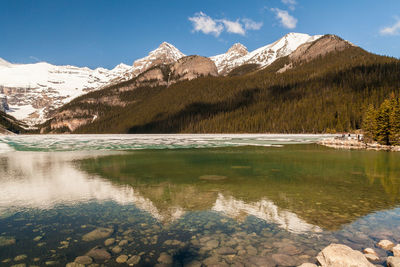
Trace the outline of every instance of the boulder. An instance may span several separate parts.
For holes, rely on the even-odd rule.
[[[94,240],[107,238],[115,231],[111,228],[108,228],[100,227],[84,235],[83,234],[82,240],[85,241],[94,241]]]
[[[368,260],[373,261],[379,261],[379,257],[375,251],[371,248],[367,248],[363,250],[365,256]]]
[[[400,257],[400,244],[398,244],[392,248],[392,250],[394,257]]]
[[[298,266],[299,267],[317,267],[317,265],[312,263],[304,263]]]
[[[318,261],[322,267],[374,267],[360,251],[356,251],[345,245],[337,244],[331,244],[323,249],[317,256]]]
[[[377,246],[381,247],[381,248],[386,250],[390,250],[395,246],[394,243],[388,240],[381,240],[377,245]]]
[[[390,267],[400,267],[400,257],[396,257],[390,256],[389,258],[388,256],[387,262],[387,266]]]

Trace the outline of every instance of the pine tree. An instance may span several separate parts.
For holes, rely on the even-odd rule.
[[[400,145],[400,98],[398,98],[393,101],[392,102],[392,108],[390,114],[390,133],[389,140],[391,145]]]
[[[371,104],[370,104],[365,114],[363,121],[362,129],[364,130],[364,137],[368,140],[375,140],[376,136],[376,132],[377,126],[376,121],[377,113],[373,105]]]
[[[390,145],[389,139],[390,131],[390,117],[391,109],[390,100],[385,100],[381,105],[379,108],[378,113],[376,117],[376,139],[380,144],[389,145]]]

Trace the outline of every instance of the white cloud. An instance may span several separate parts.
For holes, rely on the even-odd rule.
[[[226,19],[214,19],[202,12],[197,12],[199,13],[195,13],[193,17],[189,17],[189,21],[191,21],[193,25],[193,32],[201,32],[205,34],[212,34],[217,37],[224,31],[235,34],[245,35],[247,30],[258,30],[262,27],[263,23],[261,22],[256,22],[250,19],[244,18],[246,19],[238,19],[234,21]]]
[[[204,33],[205,34],[212,34],[216,36],[217,37],[220,35],[224,28],[223,25],[222,25],[218,23],[210,17],[205,14],[206,13],[200,12],[196,13],[193,17],[189,17],[189,19],[192,23],[194,28],[193,27],[193,31],[197,32],[200,31]]]
[[[40,62],[40,59],[34,56],[29,56],[29,58],[37,62]]]
[[[396,23],[394,25],[383,28],[380,30],[380,34],[383,35],[399,35],[400,33],[400,19],[398,18],[396,18]]]
[[[250,19],[244,18],[246,19],[242,19],[242,21],[244,24],[245,31],[246,30],[258,30],[262,27],[263,23],[261,22],[256,22]]]
[[[289,7],[289,9],[294,10],[295,8],[295,4],[296,6],[297,2],[296,0],[281,0],[281,2]]]
[[[220,20],[219,21],[223,23],[225,27],[227,32],[232,33],[243,35],[245,35],[245,31],[242,25],[243,24],[240,24],[238,20],[236,21],[232,21],[224,19]]]
[[[276,18],[279,19],[282,26],[289,29],[293,29],[296,28],[296,27],[298,20],[294,17],[289,14],[288,11],[279,9],[277,8],[272,8],[271,11],[272,11],[276,14]]]

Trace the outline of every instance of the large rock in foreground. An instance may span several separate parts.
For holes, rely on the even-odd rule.
[[[387,262],[387,266],[390,267],[400,267],[400,259],[399,257],[395,257],[391,256],[389,258],[388,256]]]
[[[318,254],[317,259],[322,267],[374,267],[361,252],[354,250],[347,246],[339,244],[331,244],[325,248]]]

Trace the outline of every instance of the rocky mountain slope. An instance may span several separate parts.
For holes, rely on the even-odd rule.
[[[136,97],[140,97],[140,88],[147,90],[151,92],[150,88],[163,86],[167,87],[181,81],[189,81],[200,77],[217,76],[218,72],[216,67],[212,60],[199,56],[185,56],[173,63],[157,65],[152,67],[141,73],[136,77],[130,80],[115,84],[97,92],[90,93],[72,101],[71,105],[67,105],[60,109],[48,123],[46,123],[42,131],[56,132],[61,131],[73,131],[80,127],[93,122],[99,117],[105,115],[95,107],[103,106],[109,108],[123,108],[128,105],[137,102],[139,98],[123,97],[132,94],[136,94]]]
[[[9,107],[7,113],[30,124],[40,123],[51,117],[54,110],[83,94],[102,88],[111,84],[115,84],[132,79],[149,69],[160,64],[170,64],[185,56],[182,52],[169,43],[163,42],[158,48],[150,52],[148,56],[136,60],[131,67],[122,63],[111,70],[101,68],[93,69],[70,66],[56,66],[43,62],[32,64],[13,64],[0,58],[0,93],[6,95]],[[252,64],[254,68],[267,66],[276,60],[289,54],[302,44],[311,42],[319,37],[296,33],[290,33],[273,43],[250,52],[242,44],[235,44],[224,54],[214,56],[210,58],[216,64],[219,75],[225,75],[237,67],[248,64]]]
[[[243,75],[216,76],[216,68],[209,59],[198,57],[188,57],[178,60],[180,67],[173,64],[155,66],[131,80],[115,84],[79,97],[61,108],[53,118],[41,126],[41,132],[108,133],[180,133],[184,132],[197,133],[258,132],[313,133],[347,131],[359,128],[362,122],[363,110],[370,104],[377,104],[390,93],[399,94],[400,82],[400,61],[396,59],[372,54],[336,36],[326,35],[308,44],[304,43],[287,56],[278,59],[264,68],[256,69]],[[205,65],[207,70],[206,75],[192,71],[185,65],[188,59],[188,66],[193,66],[192,70],[197,70],[197,61]],[[181,79],[183,73],[190,74],[187,79]]]

